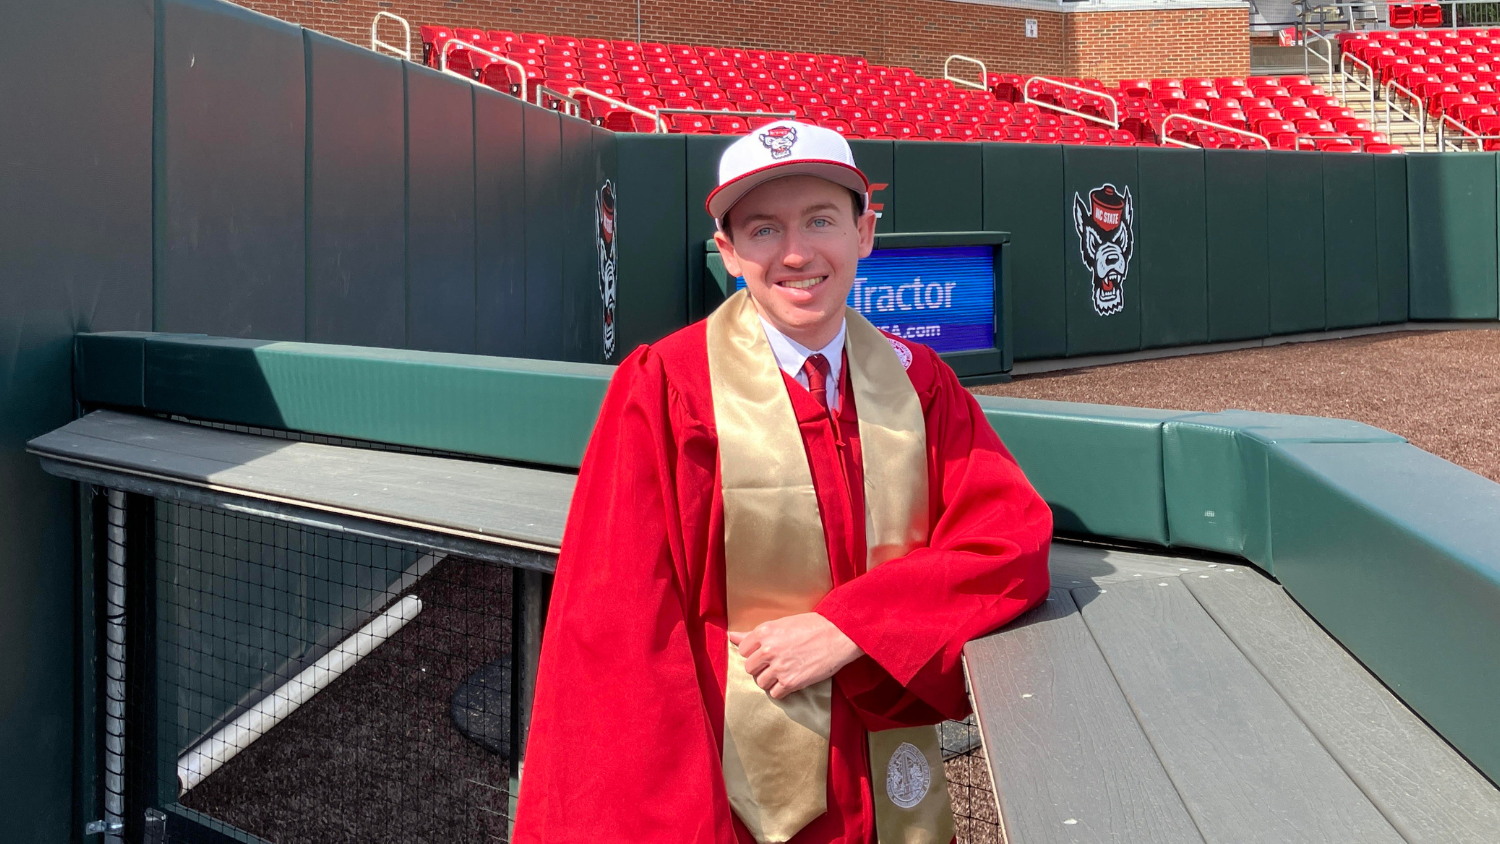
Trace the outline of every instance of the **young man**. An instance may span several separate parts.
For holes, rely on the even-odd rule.
[[[841,135],[815,126],[780,121],[737,141],[722,155],[719,186],[706,201],[726,268],[747,283],[709,318],[631,354],[612,381],[580,472],[560,556],[544,642],[516,831],[521,842],[749,842],[941,844],[954,836],[935,723],[969,713],[960,658],[964,642],[1002,625],[1045,598],[1051,516],[952,371],[929,349],[882,334],[845,304],[860,260],[873,249],[875,221],[865,180]]]

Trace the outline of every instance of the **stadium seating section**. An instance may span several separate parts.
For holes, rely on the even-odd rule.
[[[1428,123],[1443,119],[1449,132],[1459,131],[1480,142],[1484,149],[1500,149],[1500,90],[1500,30],[1462,29],[1429,32],[1387,30],[1340,34],[1340,50],[1366,65],[1380,84],[1401,86],[1390,89],[1399,97],[1421,103]]]
[[[1170,139],[1206,148],[1262,148],[1259,139],[1220,127],[1261,135],[1275,148],[1381,152],[1403,151],[1305,76],[1123,80],[1113,89],[1096,79],[1029,79],[1015,74],[987,74],[986,87],[919,76],[909,68],[873,65],[861,57],[607,40],[423,25],[420,29],[425,63],[437,68],[446,53],[447,68],[513,94],[523,93],[520,70],[465,47],[470,44],[524,66],[527,92],[539,85],[562,94],[580,86],[648,112],[663,110],[667,131],[698,134],[742,134],[784,115],[831,128],[851,138],[1070,143],[1113,146],[1162,145]],[[579,115],[615,131],[654,132],[656,119],[582,95]]]

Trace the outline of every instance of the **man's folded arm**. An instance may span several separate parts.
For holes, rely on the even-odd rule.
[[[884,564],[832,590],[816,608],[870,656],[849,665],[838,675],[846,692],[874,729],[898,725],[877,723],[882,715],[910,723],[937,720],[923,717],[928,707],[948,718],[962,718],[968,711],[961,666],[962,647],[968,640],[998,628],[1044,599],[1048,589],[1047,557],[1052,527],[1051,513],[989,425],[977,403],[946,367],[941,367],[941,382],[928,413],[931,496],[935,504],[929,546]],[[902,688],[904,695],[891,689],[887,676]]]
[[[516,832],[517,841],[721,841],[732,828],[723,791],[717,742],[704,706],[700,680],[707,667],[696,665],[686,625],[679,562],[683,556],[670,468],[672,440],[665,381],[659,361],[644,347],[620,365],[610,387],[579,474],[560,556],[548,618]]]

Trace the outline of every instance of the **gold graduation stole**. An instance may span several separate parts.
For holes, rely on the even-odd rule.
[[[747,291],[734,294],[707,319],[707,353],[718,437],[724,506],[728,629],[746,633],[762,622],[812,610],[832,587],[823,526],[801,435],[781,373]],[[826,680],[777,701],[756,685],[735,645],[728,645],[723,771],[731,806],[758,842],[785,842],[826,810],[832,680]],[[867,570],[927,543],[928,498],[924,419],[918,396],[885,337],[853,309],[846,309],[846,351],[862,446],[866,506]],[[879,844],[947,844],[955,835],[937,727],[927,726],[869,733],[869,745]]]

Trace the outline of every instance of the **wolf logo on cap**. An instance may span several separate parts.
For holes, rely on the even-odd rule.
[[[773,159],[778,160],[783,159],[791,155],[793,146],[797,139],[797,130],[789,125],[777,125],[771,127],[765,132],[759,135],[760,141],[770,152]]]

